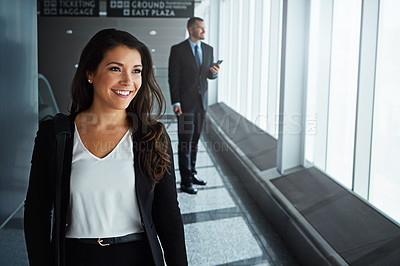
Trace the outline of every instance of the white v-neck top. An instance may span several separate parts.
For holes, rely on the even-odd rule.
[[[71,238],[100,238],[122,236],[132,233],[143,232],[143,230],[135,189],[135,182],[133,152],[133,144],[130,130],[128,130],[118,144],[108,155],[103,158],[99,158],[88,151],[82,142],[75,124],[70,187],[70,207],[68,215],[68,219],[66,237]]]

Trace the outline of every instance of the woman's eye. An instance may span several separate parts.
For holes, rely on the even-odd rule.
[[[121,70],[117,67],[112,67],[108,70],[115,71],[119,71]]]
[[[143,71],[140,69],[136,69],[132,71],[134,72],[132,73],[139,74]]]

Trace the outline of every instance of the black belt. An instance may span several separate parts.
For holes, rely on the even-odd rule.
[[[67,241],[86,244],[97,244],[101,246],[107,246],[113,244],[125,243],[130,242],[138,241],[147,239],[145,233],[132,233],[134,234],[129,234],[124,236],[107,238],[97,238],[99,239],[91,238],[67,238]]]

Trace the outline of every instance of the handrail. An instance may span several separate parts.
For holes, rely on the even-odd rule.
[[[43,80],[47,86],[48,90],[53,106],[55,109],[56,113],[58,113],[60,112],[56,101],[50,84],[46,77],[43,74],[39,73],[38,76],[38,80]]]

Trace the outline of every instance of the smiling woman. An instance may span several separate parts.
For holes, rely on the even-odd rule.
[[[87,73],[88,82],[93,84],[94,94],[92,105],[86,112],[94,112],[97,108],[101,108],[104,113],[108,107],[111,112],[120,110],[125,111],[129,104],[136,95],[142,84],[142,71],[141,58],[140,54],[136,49],[132,49],[125,46],[119,46],[112,49],[106,53],[104,58],[100,63],[96,71],[92,73]]]
[[[71,137],[65,142],[64,169],[61,181],[61,193],[57,195],[55,181],[57,171],[55,161],[57,144],[54,132],[54,121],[50,120],[40,124],[35,143],[31,169],[30,182],[25,204],[25,232],[28,254],[31,265],[164,265],[164,260],[170,265],[187,265],[187,260],[182,220],[177,200],[176,184],[172,150],[169,138],[163,125],[156,121],[163,111],[164,98],[154,76],[151,56],[148,48],[129,33],[112,29],[107,29],[99,32],[91,39],[82,52],[72,86],[72,102],[70,119]],[[52,226],[50,213],[58,198],[61,198],[59,221],[60,227]],[[153,106],[159,112],[153,117]],[[162,253],[158,238],[162,245]]]

